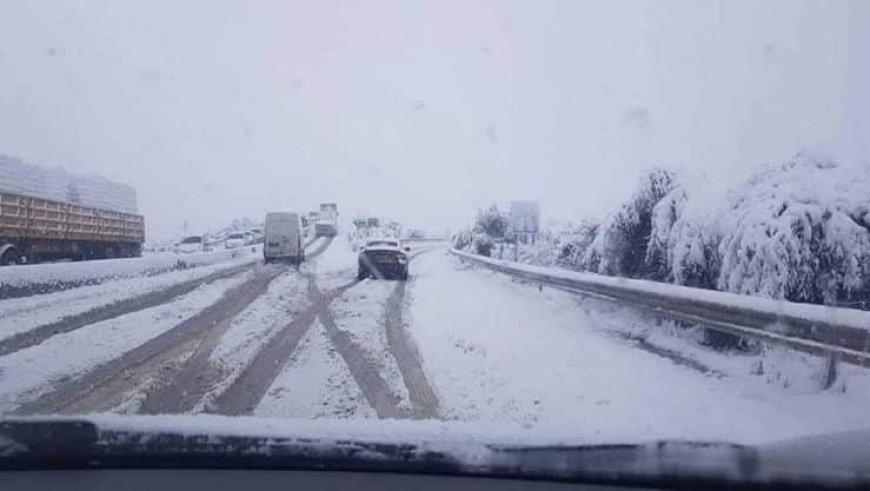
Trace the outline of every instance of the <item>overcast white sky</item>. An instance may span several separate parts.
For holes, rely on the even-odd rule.
[[[870,38],[870,2],[862,1],[488,1],[468,0],[423,2],[160,0],[5,1],[0,8],[0,152],[36,163],[101,174],[136,186],[151,239],[178,235],[186,219],[193,230],[224,224],[236,217],[258,218],[268,210],[311,210],[321,201],[337,201],[345,215],[363,211],[388,215],[412,225],[446,226],[465,223],[479,206],[519,198],[540,199],[544,215],[563,220],[603,214],[628,195],[641,171],[655,164],[680,169],[689,181],[719,192],[766,162],[781,162],[803,148],[825,148],[843,158],[866,163]]]

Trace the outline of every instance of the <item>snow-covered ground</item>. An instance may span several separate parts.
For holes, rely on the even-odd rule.
[[[722,440],[754,443],[869,426],[864,412],[870,399],[870,375],[857,368],[841,367],[839,382],[830,390],[819,390],[820,361],[785,350],[769,350],[760,355],[722,354],[699,345],[694,332],[617,304],[526,284],[483,268],[470,266],[443,250],[428,251],[412,259],[410,282],[356,280],[356,251],[340,236],[319,257],[275,276],[264,290],[205,336],[201,345],[210,346],[192,374],[214,376],[183,412],[221,411],[223,397],[233,389],[250,398],[254,415],[284,418],[360,420],[378,418],[431,417],[467,424],[484,431],[499,429],[554,436],[563,441],[646,441],[658,439]],[[144,344],[219,301],[228,289],[264,272],[252,270],[205,284],[160,306],[135,311],[53,336],[0,358],[0,415]],[[0,339],[120,299],[161,288],[227,267],[223,264],[0,302]],[[134,380],[116,411],[133,412],[160,384],[143,386]],[[420,399],[420,385],[434,388],[434,397]],[[422,416],[414,410],[423,399],[431,411]],[[396,334],[407,335],[407,347],[396,348]],[[260,392],[244,388],[253,375]],[[164,384],[175,380],[169,371]]]
[[[53,293],[12,299],[0,300],[0,340],[61,319],[120,301],[163,289],[185,282],[204,278],[212,274],[238,266],[255,263],[261,257],[257,255],[246,255],[231,260],[197,268],[178,270],[155,276],[143,276],[76,288]]]
[[[255,416],[277,416],[291,418],[368,419],[377,417],[375,410],[368,404],[346,365],[329,341],[323,326],[320,322],[315,322],[282,373],[276,379],[254,413]]]
[[[319,287],[324,291],[340,286],[354,280],[357,273],[357,258],[358,252],[354,251],[353,246],[343,235],[339,234],[334,239],[331,244],[315,261],[305,265],[305,271],[315,275]]]
[[[347,290],[331,301],[324,314],[334,323],[337,330],[332,336],[349,335],[349,343],[338,350],[328,331],[320,320],[315,321],[282,372],[273,383],[254,414],[260,415],[298,417],[329,417],[346,419],[379,417],[377,412],[366,399],[344,356],[354,356],[356,362],[373,368],[384,382],[390,398],[399,412],[406,413],[410,411],[410,401],[395,359],[389,350],[384,325],[384,316],[386,301],[398,283],[389,281],[365,281]],[[356,279],[357,255],[350,243],[340,236],[318,260],[304,269],[321,292],[328,295],[333,289],[350,285]]]
[[[271,341],[276,332],[289,323],[307,303],[308,280],[295,272],[289,272],[280,276],[273,281],[266,292],[256,300],[234,319],[231,325],[211,354],[209,360],[219,367],[223,375],[220,382],[210,390],[195,408],[194,413],[208,409],[214,398],[236,380],[241,372],[247,367],[251,360],[264,345]]]
[[[329,309],[339,329],[349,334],[351,339],[358,345],[364,354],[378,366],[381,375],[387,384],[401,411],[410,412],[410,400],[394,355],[390,352],[384,323],[384,316],[387,299],[398,284],[392,281],[367,280],[334,300]]]
[[[56,384],[72,379],[100,364],[118,357],[177,325],[218,301],[226,290],[243,282],[249,274],[245,274],[228,279],[213,281],[170,303],[143,310],[86,326],[71,332],[54,336],[37,345],[15,352],[0,358],[0,414],[6,413],[25,401],[34,399]]]
[[[723,362],[719,367],[727,376],[706,375],[607,334],[607,330],[649,326],[651,322],[628,309],[589,300],[580,303],[575,295],[547,289],[542,292],[499,274],[465,265],[446,253],[436,252],[421,256],[415,263],[416,279],[410,311],[411,329],[420,350],[425,368],[440,400],[442,417],[464,421],[509,422],[547,431],[625,435],[633,441],[660,438],[682,438],[753,443],[790,437],[870,426],[865,415],[870,392],[865,373],[850,371],[846,391],[823,391],[771,383],[766,377],[753,376]]]

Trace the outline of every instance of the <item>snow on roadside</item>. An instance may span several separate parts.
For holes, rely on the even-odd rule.
[[[48,294],[4,300],[0,300],[0,340],[62,319],[123,300],[167,288],[177,284],[205,277],[214,273],[242,265],[257,262],[260,256],[251,255],[204,267],[174,271],[156,276],[144,276],[77,288]]]
[[[283,370],[273,383],[254,412],[255,416],[270,417],[279,416],[285,418],[376,419],[377,415],[374,409],[369,405],[353,378],[347,366],[328,340],[324,327],[319,321],[312,326]]]
[[[809,434],[866,427],[867,391],[800,392],[743,377],[710,377],[600,332],[602,323],[631,325],[638,320],[628,309],[614,308],[607,316],[602,309],[582,309],[573,295],[549,289],[543,291],[512,281],[509,277],[463,264],[457,259],[438,252],[421,256],[417,263],[413,300],[410,307],[411,332],[417,341],[427,374],[439,397],[444,417],[466,421],[519,423],[540,430],[563,428],[590,433],[636,435],[636,439],[679,438],[755,443]]]
[[[375,281],[369,280],[347,291],[333,301],[329,309],[332,314],[338,328],[348,333],[356,345],[377,365],[380,375],[388,385],[396,401],[400,411],[410,413],[411,409],[410,397],[397,363],[393,355],[390,351],[384,323],[384,315],[387,299],[398,284],[393,281]]]
[[[294,271],[290,271],[275,279],[269,286],[266,292],[258,298],[233,320],[231,325],[211,354],[209,360],[219,366],[222,374],[221,381],[206,394],[193,410],[194,413],[205,411],[218,395],[227,389],[241,374],[261,349],[304,308],[309,304],[307,292],[308,280]]]
[[[250,274],[244,274],[230,279],[218,280],[203,286],[171,303],[133,313],[87,326],[68,333],[56,335],[35,346],[21,350],[0,358],[0,414],[6,413],[24,402],[34,399],[51,388],[53,384],[76,378],[92,368],[120,356],[192,317],[220,299],[226,290],[242,283]]]
[[[532,266],[475,255],[456,250],[457,255],[468,257],[473,260],[517,271],[543,275],[549,278],[554,278],[579,281],[588,285],[609,286],[648,295],[661,295],[676,299],[684,299],[691,302],[705,302],[710,304],[743,309],[750,313],[755,312],[767,315],[792,317],[821,323],[838,324],[857,329],[870,330],[870,312],[854,309],[784,301],[775,299],[677,285],[652,281],[565,270],[560,268]]]

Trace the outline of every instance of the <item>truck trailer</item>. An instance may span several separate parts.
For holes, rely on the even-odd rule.
[[[101,177],[73,175],[59,169],[48,169],[0,156],[0,265],[12,265],[62,259],[81,260],[140,256],[144,238],[144,218],[135,212],[135,189]]]

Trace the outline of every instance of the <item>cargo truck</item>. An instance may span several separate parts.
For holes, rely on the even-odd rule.
[[[338,231],[337,222],[338,212],[336,203],[322,203],[320,206],[320,210],[318,218],[315,224],[315,235],[319,237],[323,236],[328,237],[332,237],[336,236]]]
[[[140,256],[144,238],[144,218],[135,212],[135,189],[97,176],[77,176],[58,169],[47,169],[0,155],[0,265],[12,265],[62,259],[81,260]]]

